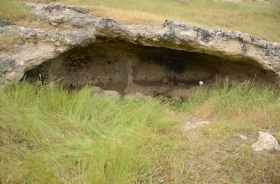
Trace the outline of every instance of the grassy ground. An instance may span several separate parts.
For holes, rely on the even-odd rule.
[[[0,183],[126,183],[270,183],[280,183],[280,153],[272,151],[254,152],[250,145],[257,140],[259,130],[268,131],[280,140],[280,89],[272,86],[261,86],[247,82],[239,84],[217,83],[210,87],[199,87],[196,92],[192,94],[187,102],[181,103],[171,102],[167,99],[163,101],[155,100],[134,100],[116,99],[98,95],[92,97],[90,87],[86,87],[78,91],[69,92],[48,87],[36,87],[25,82],[3,88],[0,92],[0,158],[1,162],[0,173]],[[197,127],[189,126],[205,120],[210,121],[208,125]],[[242,140],[239,135],[247,136],[248,140]]]
[[[11,21],[23,25],[28,26],[37,25],[34,27],[40,27],[31,15],[21,4],[23,2],[39,2],[43,3],[58,2],[71,5],[85,6],[91,10],[91,14],[99,16],[113,18],[119,21],[130,23],[135,23],[139,24],[146,23],[161,23],[166,19],[170,19],[186,23],[192,25],[204,26],[216,29],[227,30],[233,30],[245,32],[273,41],[280,42],[280,32],[278,32],[280,19],[280,4],[278,0],[268,0],[269,3],[254,3],[250,0],[243,1],[238,3],[234,3],[215,0],[140,0],[136,1],[132,0],[53,0],[12,0],[8,1],[4,0],[0,0],[0,17],[8,17]]]
[[[0,183],[162,183],[280,183],[280,153],[273,151],[255,152],[251,147],[252,143],[256,141],[260,130],[270,132],[280,141],[280,89],[273,86],[264,86],[247,82],[236,84],[227,82],[221,83],[216,83],[208,87],[200,87],[183,103],[176,103],[169,100],[137,100],[113,99],[109,97],[97,95],[92,97],[90,87],[86,87],[78,91],[69,92],[65,90],[59,90],[50,86],[32,86],[25,82],[0,89]],[[69,5],[81,5],[90,8],[92,14],[116,19],[120,21],[134,23],[162,23],[166,18],[195,25],[205,26],[225,30],[237,30],[250,33],[274,41],[280,42],[280,34],[278,30],[280,19],[280,11],[279,4],[276,0],[271,3],[253,3],[249,2],[233,3],[205,0],[180,1],[176,0],[141,0],[137,1],[127,0],[56,0]],[[10,22],[20,25],[39,27],[46,26],[42,23],[38,23],[30,12],[21,3],[27,0],[0,0],[0,17],[8,18]],[[0,51],[5,51],[18,40],[12,35],[1,35]],[[53,0],[29,0],[33,2],[49,3]],[[195,126],[202,121],[211,122],[203,126]],[[240,135],[246,136],[248,140],[241,140]]]

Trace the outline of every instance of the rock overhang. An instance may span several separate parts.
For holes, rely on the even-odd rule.
[[[139,85],[149,92],[148,86],[155,86],[152,88],[164,88],[178,85],[182,88],[188,88],[193,85],[197,85],[200,80],[211,82],[217,75],[225,76],[239,81],[252,80],[264,82],[279,83],[280,55],[280,44],[262,40],[255,36],[232,31],[226,32],[182,24],[169,20],[160,25],[147,24],[143,25],[135,25],[123,24],[113,20],[96,17],[87,14],[86,9],[75,7],[68,7],[57,3],[53,3],[49,5],[29,4],[33,9],[36,16],[42,20],[49,21],[51,25],[67,24],[69,29],[58,31],[48,31],[10,26],[3,26],[2,30],[12,30],[21,36],[24,42],[17,47],[16,55],[6,57],[1,57],[1,81],[19,81],[24,75],[37,78],[38,72],[48,73],[50,77],[45,79],[48,81],[63,78],[64,85],[82,85],[86,83],[97,84],[104,87],[125,91],[140,89]],[[69,72],[62,73],[55,73],[61,70]],[[84,66],[93,70],[88,71]],[[50,66],[56,66],[55,70]],[[167,84],[162,80],[168,80]]]

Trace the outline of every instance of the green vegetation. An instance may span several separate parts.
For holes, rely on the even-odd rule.
[[[154,100],[136,100],[116,99],[106,96],[96,95],[92,97],[90,86],[70,92],[50,86],[32,86],[26,82],[2,88],[0,92],[0,158],[1,162],[0,173],[0,183],[192,183],[197,182],[210,183],[280,183],[280,153],[272,151],[256,152],[251,148],[251,144],[257,140],[259,130],[269,131],[280,140],[280,89],[272,86],[266,87],[246,82],[240,84],[218,83],[208,88],[198,87],[195,93],[190,96],[187,102],[182,103]],[[210,125],[184,130],[187,121],[195,122],[205,120],[210,121]],[[248,140],[239,139],[240,134],[247,136]]]
[[[175,171],[175,161],[169,158],[176,158],[176,148],[168,146],[170,135],[160,135],[158,131],[167,126],[171,125],[174,121],[166,121],[159,117],[164,113],[160,103],[155,101],[120,101],[107,97],[97,96],[91,97],[91,90],[87,87],[79,91],[68,92],[64,90],[55,90],[49,87],[37,88],[25,83],[7,87],[1,92],[0,103],[1,112],[0,116],[1,142],[1,183],[20,183],[24,181],[29,183],[124,183],[154,181],[154,174],[161,173],[171,175],[168,171],[164,171],[165,165]],[[157,145],[160,140],[164,142]]]
[[[217,82],[211,86],[201,86],[183,103],[172,102],[168,99],[160,100],[137,100],[115,99],[108,96],[97,95],[92,96],[90,86],[79,90],[69,91],[53,86],[31,85],[25,82],[0,88],[0,183],[163,183],[280,183],[280,153],[274,151],[254,152],[250,145],[256,141],[260,130],[270,132],[280,141],[280,88],[275,86],[266,86],[248,82],[236,83],[226,81],[222,83]],[[249,1],[236,3],[206,0],[138,0],[55,0],[67,5],[78,5],[88,7],[94,15],[113,18],[120,21],[134,23],[160,23],[167,19],[223,30],[237,30],[250,33],[269,40],[280,42],[279,24],[280,20],[280,6],[278,0],[271,0],[267,3],[253,3]],[[54,0],[0,0],[0,19],[7,17],[10,23],[34,27],[46,26],[36,20],[28,9],[23,6],[24,1],[48,3]],[[0,52],[9,50],[21,40],[11,33],[3,33],[0,37]],[[193,125],[201,121],[209,121],[210,123],[200,127],[187,124],[188,120]],[[248,140],[242,140],[239,135],[247,136]]]
[[[280,32],[278,32],[280,19],[280,3],[276,0],[268,0],[268,3],[255,3],[250,0],[245,0],[242,2],[236,3],[213,0],[140,0],[136,1],[132,0],[52,0],[0,0],[0,17],[5,17],[10,18],[13,22],[30,26],[36,22],[22,4],[24,2],[38,2],[43,3],[58,2],[70,5],[84,6],[90,9],[92,14],[94,15],[113,18],[119,21],[130,23],[161,23],[166,19],[170,19],[186,23],[192,25],[204,26],[216,29],[241,31],[255,35],[268,40],[280,42]],[[21,19],[27,19],[29,24],[23,23]]]

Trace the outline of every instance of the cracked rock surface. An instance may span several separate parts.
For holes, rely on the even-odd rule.
[[[207,84],[214,80],[217,75],[239,81],[252,80],[279,84],[280,70],[280,44],[263,40],[256,36],[234,31],[224,31],[187,25],[169,20],[160,25],[149,24],[143,25],[124,24],[111,19],[97,17],[88,14],[88,9],[80,7],[69,7],[55,2],[48,5],[30,3],[26,5],[32,8],[36,17],[43,21],[47,21],[55,28],[63,25],[65,29],[55,29],[51,31],[27,28],[11,25],[0,26],[0,36],[12,32],[20,36],[22,40],[21,44],[15,45],[15,53],[0,52],[0,83],[20,81],[25,75],[28,80],[38,80],[38,74],[44,77],[44,83],[59,80],[62,85],[70,87],[88,84],[93,84],[109,90],[116,90],[122,93],[132,93],[139,92],[149,95],[157,95],[164,94],[186,98],[183,94],[187,94],[194,86],[198,86],[200,80]]]

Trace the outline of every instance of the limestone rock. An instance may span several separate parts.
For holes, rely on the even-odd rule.
[[[94,86],[92,88],[92,95],[94,95],[98,94],[102,92],[102,89],[100,87]]]
[[[138,94],[134,93],[127,94],[123,97],[126,99],[134,99],[143,98],[144,96],[144,95],[138,92],[136,93]]]
[[[122,96],[116,91],[112,90],[106,90],[101,93],[107,96],[110,96],[115,98],[119,98],[118,99]]]
[[[0,85],[9,82],[16,82],[22,79],[25,74],[28,78],[37,77],[42,72],[46,73],[46,82],[60,79],[61,84],[67,86],[83,85],[94,82],[98,86],[107,86],[111,89],[115,89],[121,92],[133,85],[143,86],[143,91],[149,86],[153,86],[146,94],[152,94],[152,90],[165,91],[182,83],[186,84],[184,90],[189,86],[198,85],[199,81],[211,81],[218,75],[240,81],[251,80],[280,84],[280,44],[263,40],[256,36],[234,31],[224,31],[188,25],[170,20],[166,20],[162,25],[147,24],[143,26],[121,23],[111,19],[97,17],[87,14],[88,10],[81,7],[69,7],[55,2],[48,5],[28,3],[28,5],[40,20],[49,22],[54,27],[48,30],[34,29],[11,25],[3,25],[0,29],[0,34],[13,32],[21,37],[22,43],[16,46],[14,53],[0,52]],[[166,80],[162,81],[164,77],[168,78],[168,86],[162,87]],[[64,25],[63,30],[57,25]]]
[[[247,140],[247,137],[243,135],[239,135],[239,137],[243,140]]]
[[[252,144],[252,148],[256,151],[270,150],[274,149],[278,151],[280,151],[280,147],[278,143],[278,142],[275,137],[270,134],[266,132],[259,131],[259,135],[258,140],[257,142]]]
[[[139,92],[135,92],[135,96],[139,98],[143,98],[145,96],[143,94]]]
[[[7,58],[1,58],[0,56],[0,80],[2,75],[3,77],[6,73],[11,72],[11,68],[12,69],[15,62],[15,60]],[[0,81],[1,83],[1,79]]]
[[[127,94],[123,97],[126,99],[127,99],[131,100],[136,98],[136,96],[132,93],[128,94]]]
[[[136,93],[130,93],[125,95],[124,98],[127,99],[131,99],[129,100],[136,99],[141,99],[150,100],[154,98],[151,96],[146,96],[139,92],[134,92]]]
[[[210,123],[209,121],[205,121],[193,122],[192,123],[189,121],[188,121],[182,126],[181,130],[182,128],[182,131],[186,131],[197,128],[204,126],[204,125],[208,125]]]

